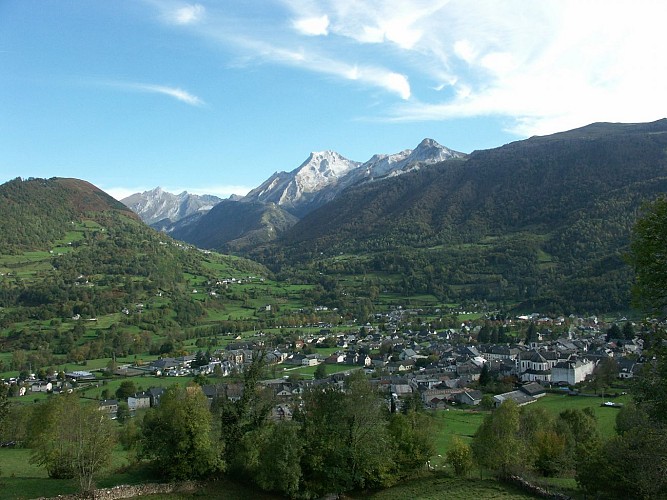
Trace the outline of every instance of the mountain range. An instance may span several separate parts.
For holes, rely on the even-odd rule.
[[[376,157],[364,163],[350,161],[333,152],[316,153],[290,174],[278,174],[241,200],[222,200],[209,209],[204,205],[169,226],[171,235],[205,249],[215,249],[251,259],[283,279],[319,284],[308,299],[345,310],[356,307],[371,308],[379,293],[403,303],[408,296],[434,297],[440,303],[492,302],[524,310],[595,313],[624,310],[629,306],[633,271],[624,261],[633,226],[646,202],[667,194],[667,118],[652,123],[634,124],[599,123],[562,133],[513,142],[498,148],[445,156],[444,162],[425,152],[431,145],[439,155],[446,149],[427,139],[413,151]],[[55,179],[12,180],[0,189],[4,200],[0,207],[0,253],[15,255],[67,240],[74,220],[91,211],[118,211],[125,228],[115,229],[108,215],[94,221],[105,228],[105,232],[88,225],[76,226],[86,236],[75,243],[85,247],[94,242],[109,242],[112,234],[136,233],[145,243],[156,239],[138,228],[138,216],[85,180]],[[132,261],[135,269],[152,273],[163,265],[142,264],[126,250],[133,244],[123,243],[125,257],[115,256],[100,247],[99,253],[111,267]],[[85,265],[91,269],[101,266],[92,258]]]
[[[174,194],[164,191],[160,186],[152,190],[133,194],[121,200],[122,203],[138,214],[141,219],[148,224],[163,228],[167,228],[171,225],[193,214],[206,212],[222,200],[214,195],[200,195],[190,194],[185,191],[179,194]]]
[[[465,155],[442,146],[432,139],[425,139],[413,150],[409,149],[393,154],[377,154],[364,163],[350,160],[333,151],[313,152],[300,166],[289,172],[277,172],[244,197],[236,197],[223,201],[212,196],[197,196],[184,192],[178,195],[168,193],[159,188],[127,197],[121,201],[136,212],[144,221],[155,228],[166,232],[175,238],[203,247],[230,250],[242,250],[276,238],[307,214],[331,201],[346,189],[369,182],[396,176],[447,160],[466,157]]]
[[[667,119],[641,124],[598,123],[567,132],[519,141],[497,148],[473,152],[465,158],[450,160],[401,176],[349,189],[325,206],[308,214],[276,241],[252,250],[248,255],[280,272],[308,268],[330,275],[344,276],[346,272],[371,276],[381,286],[389,286],[391,276],[400,276],[400,287],[393,282],[397,294],[430,293],[453,302],[470,299],[518,302],[524,307],[566,312],[574,310],[595,311],[618,310],[629,305],[632,270],[623,262],[633,225],[644,203],[667,193]]]

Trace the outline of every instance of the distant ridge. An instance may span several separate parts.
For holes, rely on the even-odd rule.
[[[214,195],[197,195],[184,192],[176,195],[165,191],[159,187],[155,189],[133,194],[120,201],[138,214],[143,221],[150,225],[158,223],[164,226],[177,222],[197,212],[206,212],[222,200]]]

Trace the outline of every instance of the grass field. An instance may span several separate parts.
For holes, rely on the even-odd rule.
[[[601,403],[608,400],[600,397],[574,396],[555,394],[550,393],[540,399],[534,404],[543,407],[555,415],[566,409],[578,409],[591,408],[595,413],[601,435],[606,438],[613,436],[615,433],[615,420],[619,410],[616,408],[602,407]],[[614,402],[621,403],[627,403],[631,401],[631,396],[625,395],[613,399]]]

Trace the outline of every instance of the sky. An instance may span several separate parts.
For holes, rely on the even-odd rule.
[[[168,191],[218,195],[245,194],[278,171],[293,171],[314,151],[332,150],[361,163],[377,153],[394,153],[415,147],[427,136],[452,149],[467,153],[538,135],[550,134],[598,122],[645,122],[667,117],[667,58],[663,53],[667,2],[635,0],[429,0],[225,0],[186,2],[178,0],[0,0],[0,183],[18,177],[74,177],[89,181],[117,198],[159,186]]]

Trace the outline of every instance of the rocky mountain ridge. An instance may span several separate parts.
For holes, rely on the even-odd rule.
[[[165,191],[160,187],[151,190],[133,194],[120,201],[135,212],[145,222],[150,225],[159,224],[164,227],[177,222],[197,212],[206,212],[223,200],[213,195],[201,195],[191,194],[186,191],[179,194],[173,194]]]

